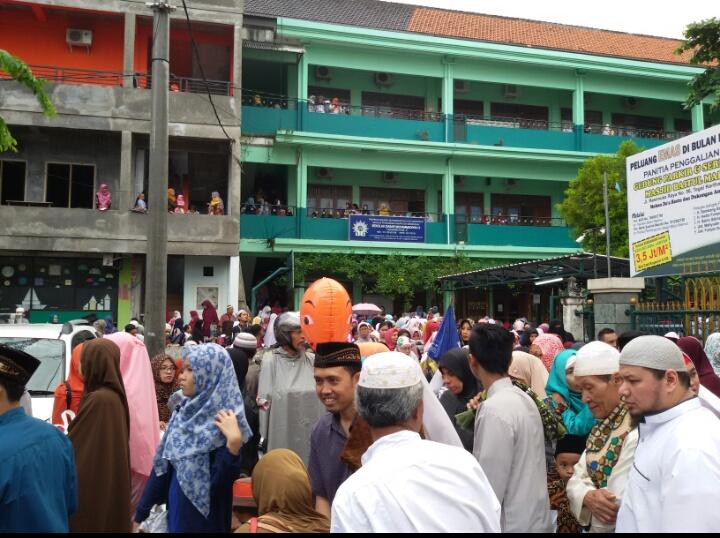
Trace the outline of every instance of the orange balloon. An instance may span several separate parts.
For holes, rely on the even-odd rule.
[[[343,286],[335,280],[328,278],[321,278],[312,284],[306,291],[302,299],[300,310],[300,316],[302,331],[308,343],[314,348],[320,343],[335,342],[346,342],[351,331],[352,305],[349,295]]]
[[[361,358],[364,359],[372,355],[389,351],[389,348],[384,344],[377,342],[364,342],[356,344],[360,350]]]

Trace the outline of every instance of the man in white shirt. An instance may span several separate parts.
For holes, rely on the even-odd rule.
[[[577,352],[574,372],[575,378],[582,388],[582,399],[598,421],[589,434],[586,447],[566,488],[571,511],[578,522],[585,527],[590,526],[590,532],[606,533],[614,532],[618,509],[624,493],[638,441],[638,433],[628,409],[621,400],[619,390],[622,380],[618,374],[620,354],[615,347],[604,342],[595,341],[584,346]]]
[[[500,326],[487,323],[475,327],[470,337],[469,365],[475,377],[479,379],[487,392],[487,398],[478,409],[475,424],[474,454],[485,473],[502,507],[501,520],[502,532],[528,533],[533,532],[553,532],[548,495],[544,429],[537,406],[527,394],[512,384],[508,371],[512,358],[514,339],[513,335]]]
[[[478,532],[500,532],[500,506],[480,465],[464,449],[421,439],[419,433],[423,420],[423,374],[417,362],[401,352],[385,352],[368,357],[363,364],[356,392],[357,413],[368,422],[374,442],[362,457],[362,467],[346,480],[337,491],[332,507],[331,532],[442,532],[455,531]]]
[[[657,336],[642,336],[633,340],[623,348],[620,358],[620,374],[623,380],[620,390],[633,417],[639,421],[639,441],[625,494],[618,514],[616,532],[716,532],[720,527],[720,455],[720,422],[712,412],[705,408],[690,389],[690,380],[679,348],[668,339]]]

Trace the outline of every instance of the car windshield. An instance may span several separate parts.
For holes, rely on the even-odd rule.
[[[62,340],[41,338],[7,337],[0,337],[0,344],[8,346],[25,352],[42,362],[31,378],[25,388],[30,392],[53,392],[58,384],[64,380],[65,364],[65,344]]]

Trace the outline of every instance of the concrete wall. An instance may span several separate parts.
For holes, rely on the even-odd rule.
[[[218,287],[218,300],[216,306],[219,318],[225,311],[226,304],[236,304],[238,297],[230,298],[229,294],[230,290],[230,259],[226,257],[202,257],[186,257],[185,262],[184,297],[183,319],[190,320],[190,310],[198,310],[201,314],[202,308],[196,303],[197,287],[202,286],[209,287],[213,286]],[[203,267],[213,267],[214,275],[210,277],[203,277]]]
[[[0,250],[16,250],[54,252],[81,252],[135,254],[146,253],[146,235],[149,224],[148,216],[124,210],[113,210],[101,213],[95,210],[85,209],[43,208],[0,206]],[[205,215],[168,215],[168,254],[198,256],[207,255],[236,256],[239,249],[239,221],[225,215],[221,217]]]
[[[116,195],[119,189],[120,175],[120,133],[101,133],[76,130],[71,132],[57,129],[43,129],[24,127],[14,127],[12,131],[18,143],[18,153],[7,152],[0,155],[0,160],[6,158],[25,161],[27,167],[25,193],[25,201],[45,201],[46,175],[46,163],[90,164],[95,166],[95,192],[101,183],[106,183],[114,196],[113,203],[117,205]]]

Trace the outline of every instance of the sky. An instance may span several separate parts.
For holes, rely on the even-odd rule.
[[[412,4],[453,10],[474,12],[518,18],[522,18],[642,34],[682,39],[685,27],[689,23],[720,16],[720,2],[716,0],[688,0],[680,4],[667,3],[650,0],[606,0],[590,2],[584,2],[576,0],[391,0],[399,3]]]

